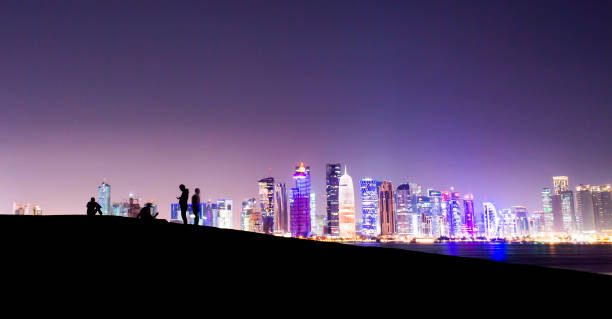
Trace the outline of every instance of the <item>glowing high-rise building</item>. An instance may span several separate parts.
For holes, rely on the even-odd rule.
[[[483,202],[483,218],[484,232],[486,237],[491,238],[496,238],[500,237],[499,231],[500,221],[497,211],[493,203],[487,202]]]
[[[463,199],[464,209],[464,227],[466,235],[473,238],[475,234],[474,229],[474,203],[472,194],[466,194]]]
[[[311,178],[310,180],[310,168],[305,166],[302,162],[298,167],[297,166],[293,177],[296,182],[296,187],[291,189],[290,218],[290,225],[291,235],[294,237],[308,237],[311,231],[310,208]]]
[[[110,194],[111,188],[109,184],[105,181],[103,181],[101,185],[98,188],[98,197],[97,202],[100,204],[102,213],[104,215],[110,215],[112,214],[112,210]]]
[[[560,193],[569,190],[569,180],[567,176],[554,176],[553,179],[554,195],[558,195],[562,194]]]
[[[595,216],[594,210],[592,189],[591,185],[583,185],[581,184],[576,186],[576,205],[577,227],[579,230],[587,232],[592,232],[596,231]]]
[[[392,183],[389,181],[383,181],[379,188],[379,205],[380,227],[380,233],[382,236],[386,236],[395,235],[396,223],[394,207],[394,191]]]
[[[431,211],[431,232],[433,237],[436,238],[444,235],[444,229],[445,217],[443,213],[442,206],[442,192],[432,189],[428,189],[428,196],[430,201]]]
[[[450,193],[451,197],[447,204],[447,220],[449,236],[455,238],[462,237],[462,225],[461,206],[459,202],[460,198],[460,194],[456,192]]]
[[[378,201],[378,189],[376,180],[369,178],[360,180],[361,200],[362,218],[361,234],[366,237],[374,237],[378,235],[377,229]]]
[[[410,228],[411,224],[412,202],[412,196],[409,184],[400,184],[396,189],[394,202],[395,206],[396,218],[396,234],[404,236],[409,235],[413,235]]]
[[[233,200],[229,199],[218,199],[217,202],[217,228],[232,229],[233,227]]]
[[[552,198],[553,194],[551,188],[546,187],[541,190],[542,209],[543,213],[543,224],[542,226],[545,232],[551,232],[554,230],[553,223],[554,225],[554,220],[552,206]]]
[[[355,237],[355,209],[354,190],[352,178],[347,174],[347,170],[345,165],[345,173],[341,176],[339,184],[339,227],[340,237],[347,238]]]
[[[326,200],[327,220],[327,224],[326,228],[327,234],[333,237],[339,237],[339,188],[341,172],[341,163],[328,164],[326,166]]]
[[[276,183],[274,190],[274,232],[277,234],[285,234],[290,232],[289,221],[288,202],[286,185],[283,183]]]
[[[530,230],[529,226],[528,215],[526,207],[522,206],[511,206],[512,215],[514,216],[515,221],[516,235],[523,237],[530,235]]]
[[[594,207],[595,221],[598,231],[607,233],[612,232],[612,185],[606,184],[607,185],[594,186],[592,187],[593,205]]]
[[[40,206],[36,205],[32,207],[32,215],[37,216],[39,216],[43,214],[42,209]]]
[[[268,177],[258,181],[259,191],[259,195],[260,211],[262,216],[263,228],[263,232],[271,235],[274,231],[274,193],[275,185],[273,177]]]
[[[318,228],[317,230],[317,225],[318,225],[317,221],[316,208],[316,195],[313,191],[310,194],[310,212],[311,228],[311,232],[315,234],[322,234]]]
[[[431,202],[429,196],[416,196],[416,210],[418,218],[416,226],[417,230],[413,236],[424,237],[433,237],[432,224]]]
[[[240,228],[241,230],[245,231],[249,231],[250,229],[250,224],[251,214],[255,213],[256,205],[256,199],[254,198],[248,198],[244,200],[243,200],[241,205]]]

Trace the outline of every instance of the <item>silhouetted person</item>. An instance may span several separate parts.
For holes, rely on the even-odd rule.
[[[195,216],[194,221],[194,225],[198,225],[199,224],[200,204],[200,198],[199,194],[200,192],[199,188],[194,189],[195,193],[192,197],[192,212],[193,212]]]
[[[96,202],[94,197],[91,197],[90,203],[89,201],[86,206],[87,208],[87,215],[90,216],[95,216],[95,214],[99,212],[100,215],[102,215],[101,206]]]
[[[158,213],[157,213],[154,215],[151,214],[151,209],[152,205],[151,203],[147,203],[140,211],[136,218],[141,220],[145,222],[151,222],[157,217]]]
[[[184,224],[188,224],[187,214],[189,194],[189,190],[187,189],[186,189],[185,185],[181,184],[179,188],[182,192],[180,197],[177,197],[178,201],[179,199],[179,204],[181,212],[181,216]]]

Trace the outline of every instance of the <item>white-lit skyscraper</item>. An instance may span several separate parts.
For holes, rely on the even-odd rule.
[[[217,222],[217,227],[219,228],[232,229],[233,225],[233,201],[230,199],[218,199],[217,202],[217,215],[218,213]]]
[[[569,180],[567,176],[554,176],[553,179],[554,195],[558,195],[562,194],[560,193],[569,190]]]
[[[413,235],[410,228],[411,217],[412,207],[412,198],[409,184],[401,184],[396,188],[395,195],[395,200],[394,200],[396,216],[396,234],[403,236]]]
[[[483,202],[483,218],[484,232],[486,237],[491,238],[496,238],[500,237],[499,231],[500,221],[497,211],[493,203],[489,202]]]
[[[345,167],[345,173],[340,177],[339,188],[339,225],[340,237],[347,238],[355,237],[355,213],[354,190],[352,178],[347,174],[346,165]]]
[[[594,211],[593,200],[592,187],[589,185],[581,185],[576,185],[576,210],[578,229],[582,231],[589,232],[593,232],[596,230],[595,223],[595,216]]]
[[[98,198],[97,200],[101,207],[102,214],[105,215],[112,215],[112,210],[110,194],[111,188],[109,184],[105,181],[103,181],[101,185],[98,188]]]

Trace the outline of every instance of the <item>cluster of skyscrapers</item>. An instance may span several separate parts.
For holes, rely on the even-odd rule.
[[[538,230],[568,233],[572,234],[579,233],[605,233],[612,232],[612,185],[608,184],[602,185],[590,185],[580,184],[575,187],[575,193],[570,187],[568,176],[555,176],[553,179],[553,188],[548,187],[542,188],[541,194],[542,200],[542,211],[533,213],[534,223]]]
[[[361,211],[356,211],[356,199],[353,180],[341,163],[325,164],[325,193],[326,205],[324,214],[317,216],[315,195],[311,188],[310,167],[300,163],[293,173],[294,184],[289,187],[284,183],[280,183],[270,176],[258,181],[258,197],[246,198],[241,202],[240,225],[233,225],[233,202],[230,198],[201,203],[199,220],[201,225],[297,237],[323,236],[330,238],[364,238],[387,237],[424,238],[512,238],[543,235],[549,233],[582,234],[612,232],[612,185],[578,185],[572,190],[567,176],[554,176],[552,187],[544,187],[541,191],[542,209],[531,212],[521,205],[498,210],[492,202],[484,202],[480,211],[476,212],[472,193],[461,195],[452,188],[448,190],[425,189],[420,184],[404,183],[394,187],[391,181],[378,181],[372,178],[363,178],[358,182]],[[105,215],[135,217],[140,211],[140,201],[131,194],[128,199],[113,203],[110,196],[111,186],[105,180],[98,188],[98,201]],[[170,220],[177,222],[181,221],[179,204],[173,202],[170,206]],[[26,215],[30,205],[13,204],[13,214]],[[42,209],[38,206],[33,206],[32,215],[42,215]],[[192,208],[189,203],[187,211],[193,222]],[[153,203],[153,213],[157,212],[158,206]]]

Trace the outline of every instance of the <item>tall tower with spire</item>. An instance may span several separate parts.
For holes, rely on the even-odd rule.
[[[347,173],[347,167],[345,166],[344,174],[340,177],[339,188],[339,229],[340,237],[347,238],[355,237],[355,214],[354,191],[352,178]]]

